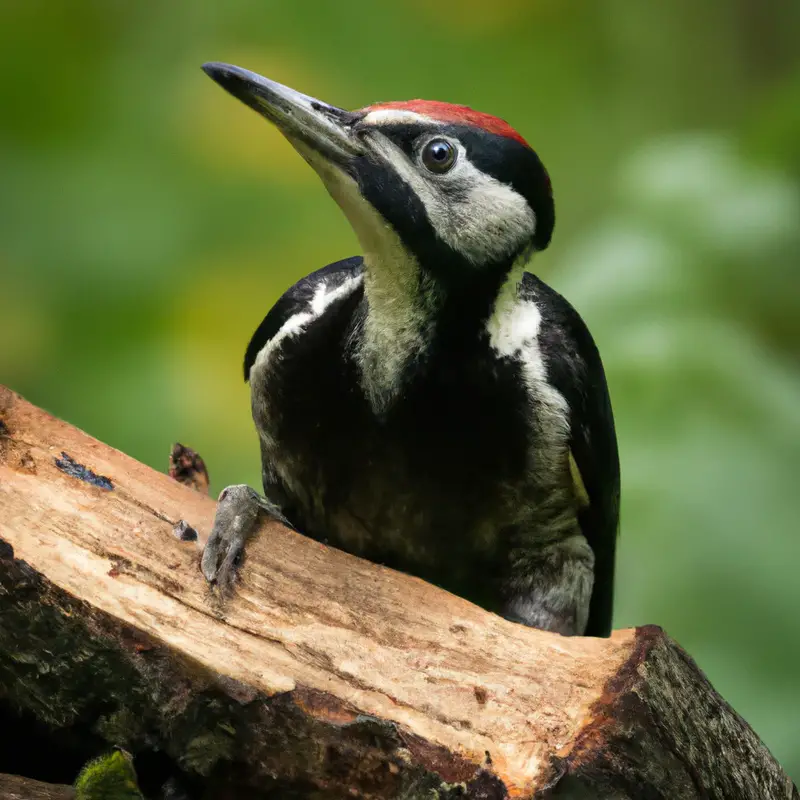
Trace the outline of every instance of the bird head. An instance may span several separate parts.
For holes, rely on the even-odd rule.
[[[349,220],[365,251],[365,260],[398,261],[398,248],[435,279],[470,284],[471,277],[507,271],[516,260],[548,245],[554,225],[554,206],[549,177],[537,154],[515,130],[503,120],[459,105],[423,100],[379,103],[354,111],[342,110],[241,68],[221,63],[208,63],[202,69],[223,88],[272,122],[316,171]]]

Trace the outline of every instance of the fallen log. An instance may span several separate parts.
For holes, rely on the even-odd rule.
[[[795,787],[749,726],[727,705],[686,653],[655,626],[616,632],[610,639],[566,638],[510,623],[424,582],[332,549],[267,520],[251,546],[234,596],[223,602],[209,589],[198,570],[199,552],[213,522],[215,501],[101,443],[0,387],[0,700],[6,707],[32,715],[51,729],[140,753],[166,753],[189,783],[214,797],[511,798],[799,798]]]
[[[4,800],[75,800],[75,791],[69,786],[46,783],[14,775],[0,774],[0,797]]]

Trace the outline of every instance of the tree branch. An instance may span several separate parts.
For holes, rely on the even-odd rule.
[[[75,796],[74,790],[68,786],[45,783],[13,775],[0,774],[0,797],[4,800],[73,800]]]
[[[208,588],[198,569],[199,550],[213,522],[214,501],[108,447],[0,388],[0,698],[56,729],[105,740],[135,754],[153,748],[166,753],[185,773],[217,787],[220,796],[238,786],[242,797],[502,798],[531,797],[798,798],[797,790],[747,724],[722,700],[688,656],[655,626],[616,632],[611,639],[565,638],[510,623],[428,584],[327,547],[266,520],[250,547],[235,596],[223,604]],[[199,532],[199,542],[181,541],[172,531],[183,520]]]

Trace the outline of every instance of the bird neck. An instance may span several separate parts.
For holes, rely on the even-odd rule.
[[[464,272],[452,279],[421,266],[412,253],[395,251],[389,259],[367,254],[364,258],[364,297],[358,339],[358,355],[363,387],[373,409],[378,415],[389,410],[410,380],[424,374],[438,357],[454,360],[470,358],[486,339],[491,320],[515,296],[524,265],[513,262],[477,274]]]
[[[400,393],[409,364],[425,352],[433,331],[440,302],[436,285],[422,274],[415,258],[406,251],[396,251],[389,257],[380,258],[373,254],[364,254],[364,294],[362,320],[359,332],[358,357],[363,388],[373,410],[380,415],[390,408]]]

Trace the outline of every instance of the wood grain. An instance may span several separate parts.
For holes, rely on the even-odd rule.
[[[5,800],[73,800],[75,796],[74,790],[68,786],[45,783],[13,775],[0,774],[0,799]]]
[[[674,723],[689,695],[733,723],[713,729],[698,719],[691,735],[708,737],[708,747],[722,758],[725,742],[736,734],[738,777],[723,794],[663,794],[658,797],[797,797],[796,791],[752,731],[716,694],[689,658],[657,628],[617,631],[610,639],[566,638],[510,623],[438,588],[327,547],[266,520],[250,547],[235,595],[224,603],[210,591],[199,571],[199,553],[213,521],[215,501],[97,441],[0,386],[0,537],[8,546],[0,564],[6,592],[0,611],[21,640],[27,637],[21,619],[42,619],[41,628],[70,627],[50,652],[65,670],[81,671],[73,652],[87,647],[98,664],[127,676],[123,686],[108,676],[104,688],[116,708],[115,724],[96,723],[109,741],[133,752],[154,739],[187,770],[253,786],[310,784],[325,797],[413,797],[457,783],[474,797],[561,797],[559,786],[612,785],[620,775],[609,752],[658,725],[677,741],[690,729]],[[66,706],[55,683],[50,695],[28,700],[50,724],[84,718],[87,710],[73,696]],[[688,747],[669,754],[703,786],[698,753]],[[199,532],[199,542],[179,542],[172,530],[182,519]],[[135,705],[147,730],[126,729],[120,721]],[[198,741],[214,702],[217,709],[204,754]],[[653,734],[647,747],[670,749]],[[43,633],[26,645],[41,648]]]

